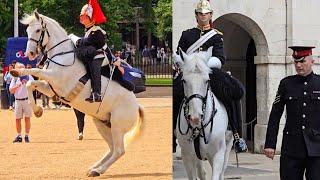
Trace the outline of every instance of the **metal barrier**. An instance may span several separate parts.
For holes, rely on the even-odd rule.
[[[167,58],[161,58],[157,59],[157,58],[146,57],[142,57],[140,52],[133,57],[126,58],[126,60],[130,65],[143,71],[148,78],[172,78],[172,58],[171,54],[167,55]]]

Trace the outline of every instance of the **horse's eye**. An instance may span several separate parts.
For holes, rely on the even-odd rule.
[[[36,33],[39,33],[40,31],[40,29],[36,30]]]

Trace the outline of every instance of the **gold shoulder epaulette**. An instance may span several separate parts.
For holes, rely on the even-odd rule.
[[[217,33],[218,34],[223,35],[223,33],[216,29],[214,29]]]
[[[100,27],[98,26],[93,26],[92,29],[92,31],[96,31],[100,29]]]

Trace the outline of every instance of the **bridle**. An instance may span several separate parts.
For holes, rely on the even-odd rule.
[[[205,123],[206,112],[207,100],[209,92],[211,97],[213,101],[213,108],[215,108],[213,97],[213,94],[210,89],[210,81],[207,81],[206,95],[204,96],[203,96],[199,94],[193,94],[188,97],[186,95],[181,104],[178,117],[179,131],[182,135],[187,135],[189,131],[190,128],[192,131],[191,137],[189,139],[190,142],[199,136],[204,138],[204,141],[206,145],[209,141],[206,137],[204,129],[210,124],[210,133],[211,135],[213,124],[213,118],[217,112],[216,108],[215,111],[211,113],[211,116],[208,122]],[[189,111],[190,104],[190,101],[195,98],[200,99],[202,102],[202,107],[203,117],[202,115],[200,121],[201,123],[201,128],[197,127],[193,128],[190,123],[188,115]],[[183,107],[185,120],[187,121],[188,127],[186,131],[187,132],[182,132],[180,124],[180,113],[182,109]]]
[[[63,51],[54,55],[50,57],[47,56],[48,52],[65,42],[71,40],[68,38],[63,40],[58,43],[49,49],[45,51],[47,44],[43,45],[43,43],[45,35],[46,34],[48,35],[48,39],[50,38],[50,34],[48,30],[46,22],[45,24],[42,18],[41,19],[41,34],[38,40],[37,40],[33,38],[28,38],[29,41],[32,41],[36,43],[36,48],[41,50],[41,52],[45,58],[41,58],[43,59],[40,61],[45,61],[46,66],[48,67],[50,62],[52,62],[55,64],[66,67],[71,66],[75,63],[75,55],[74,50],[67,51],[65,52]],[[68,65],[62,64],[53,60],[54,57],[63,55],[70,53],[74,53],[74,58],[73,63]]]
[[[33,38],[28,38],[29,41],[32,41],[36,43],[37,49],[39,48],[42,51],[40,52],[44,52],[45,49],[47,44],[43,45],[44,37],[46,33],[48,36],[48,38],[50,38],[50,34],[46,26],[46,22],[45,24],[41,18],[41,34],[38,40],[37,40]]]

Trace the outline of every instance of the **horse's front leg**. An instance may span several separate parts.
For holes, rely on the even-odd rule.
[[[35,101],[33,97],[33,91],[36,89],[42,93],[48,95],[46,96],[52,97],[54,94],[51,89],[47,82],[45,81],[28,81],[26,85],[28,92],[28,97],[29,101],[28,101],[33,110],[34,113],[36,117],[41,117],[43,112],[43,109],[39,106],[37,106]]]
[[[194,158],[195,156],[191,152],[193,147],[187,146],[187,147],[182,144],[181,145],[181,155],[185,169],[186,169],[187,175],[189,180],[195,180],[197,178],[196,169],[196,161],[198,161]]]
[[[50,72],[50,70],[35,68],[28,69],[24,68],[19,68],[21,69],[14,69],[10,71],[10,74],[15,77],[17,77],[27,75],[32,75],[40,78],[41,79],[47,80],[49,78],[51,70]]]
[[[233,144],[233,135],[232,131],[227,130],[225,134],[226,136],[226,147],[224,159],[224,163],[222,172],[220,176],[220,180],[224,180],[224,175],[227,168],[230,152],[232,148]]]
[[[215,145],[217,149],[216,153],[215,153],[211,159],[209,159],[209,162],[212,168],[212,180],[221,180],[220,178],[224,176],[221,173],[223,172],[224,162],[226,148],[225,139],[224,137],[221,141],[220,139],[219,142],[214,142],[216,143]]]

